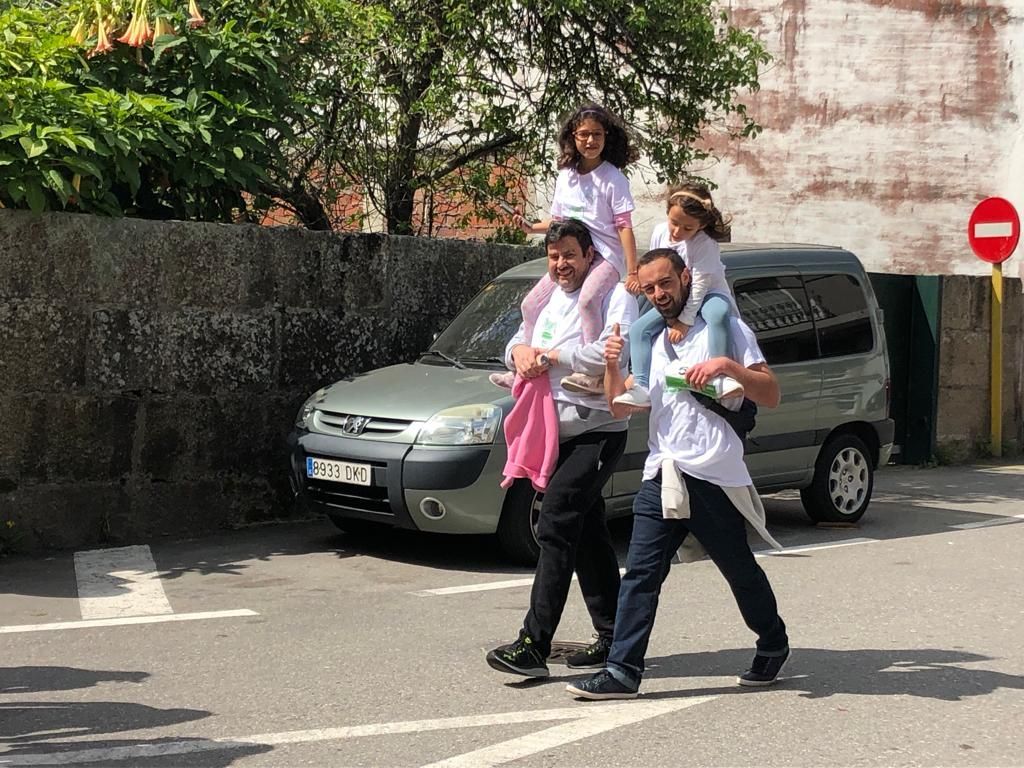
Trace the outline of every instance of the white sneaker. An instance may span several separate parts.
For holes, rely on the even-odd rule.
[[[651,402],[649,392],[640,385],[635,385],[611,401],[615,404],[619,404],[641,409],[651,409]]]
[[[561,379],[560,384],[562,388],[571,393],[589,395],[601,395],[605,393],[603,377],[595,377],[580,373],[573,373]]]
[[[737,412],[741,410],[744,398],[743,394],[738,395],[734,395],[720,399],[719,404],[724,408],[730,411]]]
[[[715,391],[714,397],[727,407],[724,401],[728,399],[737,398],[742,402],[744,391],[743,386],[736,380],[724,375],[716,378],[710,382]],[[738,410],[738,405],[737,408],[730,410]]]

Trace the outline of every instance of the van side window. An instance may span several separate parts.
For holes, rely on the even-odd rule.
[[[845,274],[812,275],[805,273],[804,278],[811,304],[813,316],[819,333],[822,357],[833,357],[869,352],[874,348],[872,325],[864,289],[855,277]]]
[[[802,279],[796,275],[740,280],[736,281],[733,288],[738,307],[744,320],[754,332],[768,364],[774,366],[818,358],[817,340]]]

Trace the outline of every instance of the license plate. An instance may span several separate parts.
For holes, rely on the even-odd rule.
[[[372,467],[368,465],[319,458],[307,457],[306,464],[306,473],[308,478],[367,486],[371,486],[372,472]]]

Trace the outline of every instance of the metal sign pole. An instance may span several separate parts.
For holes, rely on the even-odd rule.
[[[991,397],[991,456],[998,458],[1002,456],[1002,367],[1003,285],[1002,262],[992,266],[991,336]]]

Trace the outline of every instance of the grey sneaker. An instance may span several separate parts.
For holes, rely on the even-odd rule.
[[[738,676],[737,681],[740,686],[759,687],[769,686],[775,683],[790,655],[788,648],[783,656],[765,656],[756,654],[749,670]]]
[[[561,378],[560,385],[567,391],[575,394],[592,395],[603,395],[605,391],[604,386],[603,377],[595,377],[580,373],[574,373]]]
[[[591,645],[566,657],[566,665],[573,669],[604,668],[611,646],[610,638],[598,637]]]
[[[566,690],[575,697],[591,700],[628,699],[637,698],[638,688],[629,686],[620,682],[605,669],[587,679],[575,684],[567,685]]]
[[[486,660],[490,667],[498,671],[530,677],[548,677],[549,673],[545,657],[538,651],[531,638],[527,635],[523,635],[513,643],[495,649],[487,653]]]

